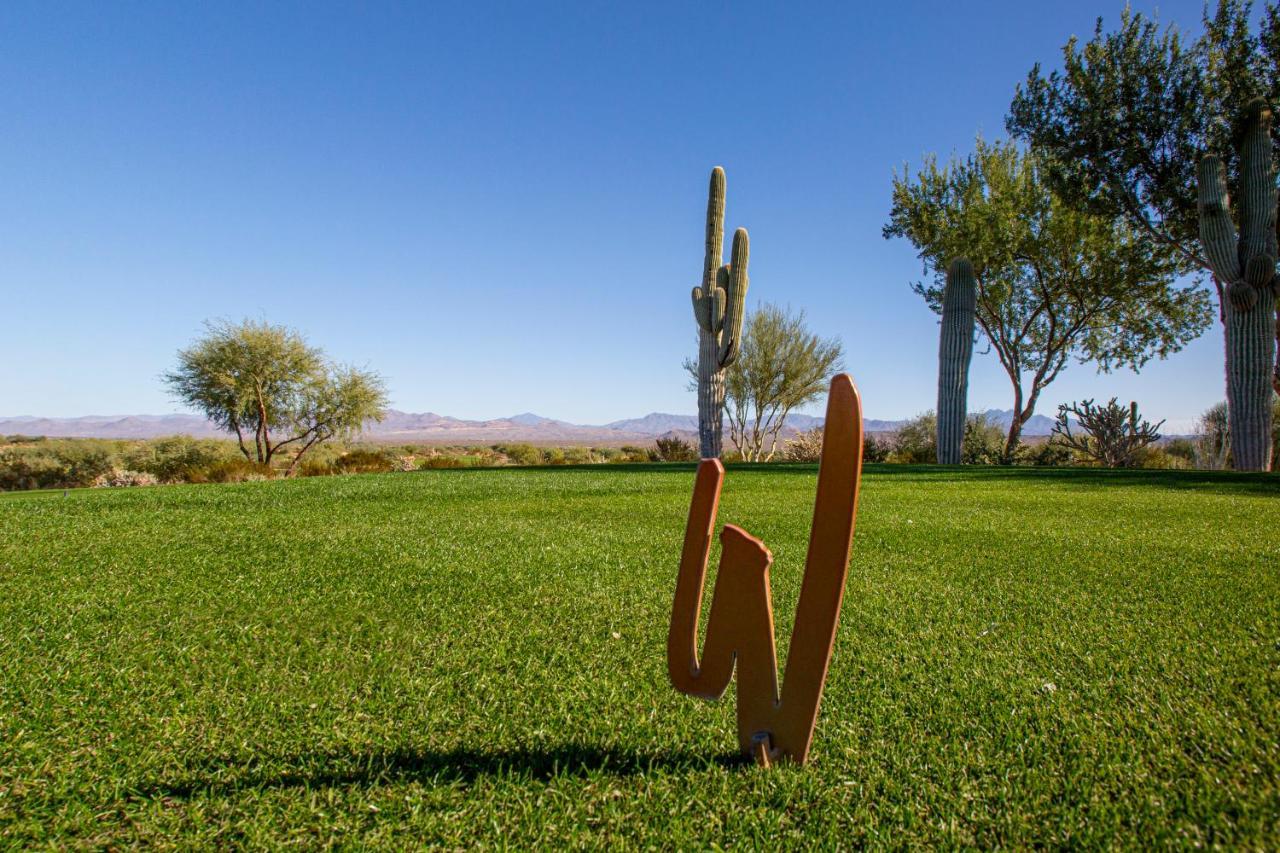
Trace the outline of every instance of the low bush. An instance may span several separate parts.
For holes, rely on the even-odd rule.
[[[635,446],[623,446],[620,450],[620,455],[609,461],[623,463],[645,463],[654,461],[658,461],[656,452],[646,448]]]
[[[891,446],[888,439],[873,434],[865,434],[863,445],[863,463],[878,463],[885,462],[891,452]]]
[[[123,453],[121,461],[124,469],[151,474],[160,482],[170,483],[187,481],[189,471],[208,467],[217,462],[234,458],[235,451],[228,442],[208,439],[198,440],[188,436],[175,436],[137,444],[129,448]]]
[[[425,457],[419,460],[418,465],[419,470],[440,469],[451,469],[471,467],[464,459],[457,456],[443,455],[435,455]]]
[[[114,488],[157,485],[159,481],[155,475],[148,472],[125,470],[117,469],[96,478],[92,485],[96,488]]]
[[[276,478],[277,472],[268,465],[241,458],[222,460],[203,467],[188,471],[187,480],[193,483],[231,483],[266,480]]]
[[[823,427],[817,427],[800,433],[793,438],[785,442],[783,453],[785,460],[793,462],[816,462],[820,461],[823,442],[824,432]],[[864,443],[864,459],[865,457],[865,441]]]
[[[668,462],[678,462],[697,461],[699,453],[697,448],[691,443],[677,436],[659,437],[655,443],[655,450],[658,460]]]
[[[514,465],[537,465],[543,463],[543,455],[541,450],[528,443],[517,443],[513,444],[506,444],[494,445],[493,449],[503,455],[508,463]]]
[[[356,449],[343,454],[334,461],[334,468],[340,473],[384,473],[396,470],[399,466],[399,457],[390,450],[378,450]]]

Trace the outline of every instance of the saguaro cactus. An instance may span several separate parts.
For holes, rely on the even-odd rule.
[[[972,264],[966,259],[957,259],[949,267],[943,298],[940,343],[937,412],[937,462],[951,466],[960,464],[967,409],[967,393],[968,375],[972,353],[976,303],[976,286]]]
[[[730,263],[722,266],[725,204],[725,173],[718,165],[711,172],[706,224],[706,239],[702,284],[692,290],[693,310],[699,329],[698,390],[700,457],[717,458],[721,455],[723,414],[725,399],[725,369],[736,359],[741,343],[748,276],[749,239],[746,229],[738,228],[734,235]]]
[[[1219,156],[1206,155],[1199,164],[1198,183],[1201,240],[1212,271],[1225,290],[1225,338],[1229,432],[1235,468],[1242,470],[1271,470],[1272,381],[1275,352],[1275,310],[1280,281],[1276,274],[1277,250],[1276,220],[1277,210],[1276,176],[1270,134],[1273,113],[1267,105],[1257,100],[1250,105],[1241,151],[1240,234],[1236,230],[1229,209],[1225,168]]]

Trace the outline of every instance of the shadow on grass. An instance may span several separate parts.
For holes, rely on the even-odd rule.
[[[246,789],[320,788],[377,785],[408,781],[433,784],[470,783],[487,776],[539,781],[597,775],[624,777],[653,772],[690,771],[748,766],[750,762],[738,753],[713,755],[684,752],[645,752],[575,744],[539,749],[486,750],[462,748],[446,751],[335,752],[277,757],[250,757],[240,762],[233,758],[208,759],[197,763],[192,777],[175,782],[157,782],[141,786],[135,791],[142,796],[188,798],[200,795],[223,795]]]
[[[952,483],[992,481],[1013,481],[1087,487],[1149,487],[1214,491],[1231,494],[1267,494],[1280,495],[1280,477],[1273,473],[1189,470],[1117,469],[1075,467],[1069,468],[1007,466],[953,466],[876,464],[864,466],[865,473],[892,478]]]

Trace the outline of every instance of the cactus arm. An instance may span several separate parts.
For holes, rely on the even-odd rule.
[[[731,254],[731,262],[725,274],[726,283],[725,288],[727,302],[724,317],[719,356],[719,363],[723,367],[733,363],[739,353],[743,332],[743,321],[745,310],[745,299],[749,284],[748,268],[749,260],[749,237],[746,228],[739,228],[735,232]]]
[[[706,221],[706,239],[702,285],[705,290],[709,291],[715,282],[716,273],[722,262],[724,231],[726,185],[725,173],[722,167],[716,166],[712,171],[709,182],[708,203]]]
[[[1273,276],[1277,250],[1276,227],[1276,186],[1271,137],[1272,113],[1265,103],[1256,100],[1249,106],[1249,118],[1241,149],[1241,258],[1247,266],[1256,257],[1270,262],[1265,271],[1261,263],[1254,265],[1253,274],[1248,276],[1250,283],[1259,288],[1267,286]],[[1246,275],[1250,272],[1246,265]]]
[[[1237,251],[1237,235],[1230,215],[1226,179],[1225,166],[1219,157],[1208,155],[1202,158],[1198,166],[1197,177],[1200,235],[1212,272],[1224,287],[1228,287],[1242,277]]]
[[[726,304],[726,292],[723,287],[717,286],[712,293],[711,312],[711,331],[719,333],[723,326]]]

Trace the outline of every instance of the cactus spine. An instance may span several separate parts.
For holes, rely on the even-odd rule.
[[[956,465],[961,464],[963,440],[967,410],[967,393],[968,375],[972,353],[976,303],[976,286],[972,264],[966,259],[957,259],[949,266],[942,304],[937,411],[937,460],[939,464]]]
[[[736,358],[741,344],[746,293],[748,286],[749,239],[746,229],[740,227],[734,234],[730,263],[722,266],[725,204],[725,173],[718,165],[711,172],[706,223],[706,238],[702,284],[692,290],[693,311],[699,328],[698,397],[700,454],[702,458],[717,458],[721,455],[723,414],[725,399],[725,370]]]
[[[1276,179],[1270,134],[1272,116],[1270,108],[1259,100],[1251,104],[1241,150],[1240,233],[1238,237],[1229,209],[1224,165],[1219,157],[1208,155],[1199,162],[1198,183],[1201,240],[1214,275],[1225,290],[1224,302],[1229,433],[1236,470],[1271,470],[1272,380],[1276,345],[1274,319],[1280,280],[1276,274],[1277,250],[1276,220],[1277,208]]]

